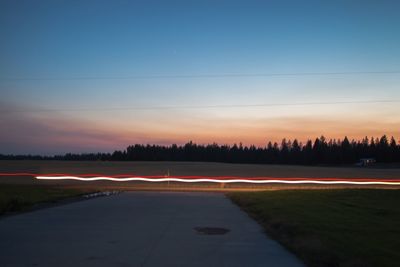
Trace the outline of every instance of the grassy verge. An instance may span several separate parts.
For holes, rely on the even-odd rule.
[[[77,196],[84,194],[84,193],[93,192],[93,190],[73,189],[69,189],[57,187],[48,186],[28,185],[8,185],[0,184],[0,215],[9,212],[14,212],[26,210],[32,207],[34,204],[48,202],[54,202],[59,200]]]
[[[372,189],[358,190],[299,190],[229,193],[229,197],[244,210],[261,223],[267,233],[301,258],[310,266],[324,267],[335,266],[382,266],[399,266],[400,260],[400,190],[377,190]]]

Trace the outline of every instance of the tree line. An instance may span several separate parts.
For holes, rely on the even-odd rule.
[[[0,160],[24,159],[41,160],[62,160],[93,161],[97,160],[104,161],[192,161],[215,162],[238,163],[279,164],[295,164],[308,165],[331,164],[350,164],[358,162],[362,158],[373,158],[378,162],[400,162],[400,146],[392,136],[389,140],[385,134],[380,138],[370,138],[366,137],[361,140],[350,140],[346,137],[342,139],[333,139],[327,140],[324,136],[302,143],[296,139],[292,140],[283,139],[279,144],[276,142],[268,142],[265,147],[245,146],[241,144],[227,145],[219,145],[215,143],[206,145],[202,145],[191,142],[181,145],[174,144],[169,146],[136,144],[128,146],[124,151],[117,150],[112,153],[91,153],[75,154],[69,153],[64,155],[48,156],[22,155],[0,155]]]

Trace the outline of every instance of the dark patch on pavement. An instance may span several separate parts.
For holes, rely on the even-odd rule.
[[[197,231],[198,234],[207,235],[223,235],[229,232],[230,232],[230,230],[225,228],[215,227],[195,227],[194,230]]]

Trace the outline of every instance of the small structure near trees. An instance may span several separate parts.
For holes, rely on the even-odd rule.
[[[369,166],[375,164],[376,162],[375,158],[361,158],[359,162],[356,164],[359,166]]]

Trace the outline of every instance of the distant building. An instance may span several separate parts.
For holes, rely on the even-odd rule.
[[[356,164],[359,166],[369,166],[375,164],[373,163],[377,163],[376,162],[375,158],[361,158],[359,162]]]

